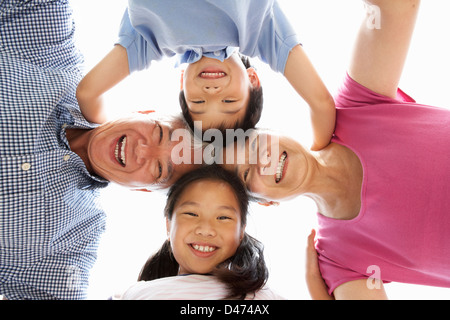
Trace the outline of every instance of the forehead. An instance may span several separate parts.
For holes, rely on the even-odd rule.
[[[186,185],[181,193],[179,198],[194,198],[192,197],[201,198],[207,198],[213,200],[218,200],[218,199],[232,195],[235,196],[235,192],[233,188],[225,181],[217,179],[209,178],[203,178],[205,179],[196,180]],[[213,198],[210,198],[212,193],[217,195]]]

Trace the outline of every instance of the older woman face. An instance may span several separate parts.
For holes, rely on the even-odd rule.
[[[296,141],[288,137],[265,133],[260,133],[249,137],[244,143],[236,143],[230,146],[225,150],[224,157],[224,167],[229,170],[237,172],[239,176],[245,183],[248,189],[256,196],[269,200],[275,200],[288,199],[297,196],[301,191],[310,170],[309,153]]]

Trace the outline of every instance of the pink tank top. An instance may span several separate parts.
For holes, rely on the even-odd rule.
[[[363,166],[362,204],[360,214],[352,220],[337,220],[326,217],[318,213],[319,224],[317,248],[321,273],[329,288],[329,294],[340,284],[357,279],[376,278],[386,282],[391,281],[434,286],[450,287],[450,110],[421,105],[399,90],[397,100],[378,94],[357,83],[347,75],[340,91],[336,98],[337,122],[333,141],[348,147],[356,153]]]

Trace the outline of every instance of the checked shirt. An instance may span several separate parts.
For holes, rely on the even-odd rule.
[[[94,128],[81,116],[75,96],[76,87],[82,76],[83,57],[76,48],[74,42],[74,26],[68,1],[24,1],[0,0],[0,293],[8,299],[86,299],[89,271],[94,264],[100,236],[105,227],[105,215],[98,202],[99,188],[106,186],[107,181],[89,174],[82,160],[71,151],[65,135],[65,128]]]

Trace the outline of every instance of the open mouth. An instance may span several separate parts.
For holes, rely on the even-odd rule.
[[[225,72],[218,70],[203,70],[199,75],[200,78],[207,79],[219,79],[225,77],[227,74]]]
[[[209,253],[214,251],[217,250],[217,247],[204,245],[191,244],[191,247],[195,250],[205,253]]]
[[[285,166],[287,158],[287,153],[284,151],[281,155],[278,163],[277,170],[275,176],[275,182],[278,183],[281,181],[284,175],[285,171]]]
[[[206,258],[210,257],[216,253],[214,252],[220,248],[217,247],[212,245],[200,244],[194,243],[189,244],[189,245],[193,251],[193,253],[197,256],[202,258]]]
[[[115,153],[114,151],[115,158],[120,165],[124,167],[126,166],[126,162],[125,151],[126,143],[127,139],[125,135],[120,138],[119,139],[115,147]]]

